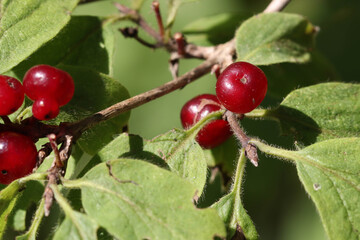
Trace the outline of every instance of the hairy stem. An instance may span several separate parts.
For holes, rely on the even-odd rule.
[[[237,116],[233,113],[229,111],[225,112],[225,116],[232,130],[236,137],[240,142],[242,146],[245,150],[246,155],[253,165],[257,167],[258,165],[258,159],[257,150],[254,144],[249,143],[250,139],[245,133],[241,127],[240,126]]]

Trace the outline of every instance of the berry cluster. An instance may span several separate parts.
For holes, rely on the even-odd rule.
[[[48,65],[37,65],[28,70],[24,77],[22,85],[17,79],[8,76],[0,75],[0,116],[4,118],[18,110],[23,103],[25,94],[34,102],[32,109],[33,116],[39,120],[49,120],[55,118],[59,112],[59,107],[68,103],[71,99],[74,93],[74,83],[72,77],[64,71]],[[0,132],[0,184],[8,184],[14,180],[30,173],[36,164],[37,152],[33,139],[30,137],[19,133],[8,131]]]
[[[216,95],[206,94],[200,95],[188,101],[183,107],[181,111],[181,121],[184,128],[187,129],[191,127],[200,120],[212,112],[218,111],[223,107],[232,112],[240,114],[248,113],[257,107],[263,100],[267,91],[267,78],[261,69],[247,62],[235,62],[227,67],[219,76],[216,85]],[[219,119],[212,121],[202,128],[196,137],[197,142],[204,148],[212,148],[219,145],[227,139],[232,134],[228,123],[224,120]]]
[[[72,77],[66,72],[62,70],[46,65],[39,65],[35,66],[28,70],[24,77],[23,82],[24,89],[25,93],[30,99],[34,101],[33,105],[32,110],[34,117],[40,120],[49,120],[54,118],[58,115],[59,111],[59,107],[64,105],[68,103],[71,99],[74,93],[74,83]]]

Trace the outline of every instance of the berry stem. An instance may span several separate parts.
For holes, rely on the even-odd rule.
[[[60,156],[58,148],[56,141],[56,135],[54,134],[50,134],[46,137],[48,137],[50,145],[53,151],[55,156],[54,159],[54,166],[58,168],[62,168],[64,165],[60,158]]]
[[[153,1],[152,4],[152,9],[154,10],[156,17],[159,29],[160,36],[162,40],[163,41],[164,41],[165,31],[164,32],[164,27],[160,11],[160,9],[159,5],[160,5],[158,1]]]
[[[185,43],[186,45],[185,41],[184,36],[180,33],[179,32],[174,34],[174,38],[176,42],[177,46],[177,51],[180,56],[184,56],[186,54],[185,49]]]
[[[258,165],[258,158],[256,146],[248,142],[251,140],[245,133],[241,127],[239,123],[238,118],[235,114],[229,111],[226,111],[224,115],[229,123],[230,126],[236,137],[240,142],[245,151],[247,157],[256,168]]]

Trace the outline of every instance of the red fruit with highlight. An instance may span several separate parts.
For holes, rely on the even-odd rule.
[[[257,107],[263,100],[266,94],[267,90],[267,79],[263,71],[254,65],[246,62],[237,62],[230,65],[222,72],[218,78],[216,85],[216,94],[220,102],[224,107],[232,112],[242,114],[247,113],[251,111]]]
[[[182,124],[185,129],[187,129],[191,127],[200,120],[212,112],[221,110],[221,105],[218,100],[216,96],[211,94],[202,94],[188,101],[183,107],[180,115]],[[224,142],[232,133],[228,124],[227,121],[220,119],[212,121],[203,127],[199,132],[196,137],[197,142],[204,148],[212,148],[217,146]]]
[[[25,75],[23,80],[23,84],[25,93],[30,99],[35,101],[40,98],[52,98],[56,100],[59,106],[63,106],[69,102],[73,96],[74,92],[74,83],[72,77],[66,72],[60,69],[47,65],[37,65],[28,70]]]
[[[14,112],[23,104],[24,98],[24,90],[22,84],[16,79],[8,76],[2,75],[0,75],[0,114],[1,116],[5,116],[10,114]]]
[[[33,116],[39,120],[50,120],[56,118],[59,113],[59,106],[57,101],[56,101],[52,98],[38,98],[34,103],[32,107]]]
[[[36,164],[37,152],[35,145],[32,140],[32,139],[27,136],[18,133],[12,132],[2,132],[0,135],[0,184],[9,184],[14,180],[25,176],[31,173]]]

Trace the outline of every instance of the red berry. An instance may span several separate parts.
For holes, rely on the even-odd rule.
[[[24,77],[23,82],[25,93],[30,99],[35,100],[42,98],[52,98],[56,100],[59,106],[62,106],[68,103],[71,99],[74,93],[74,83],[72,77],[68,73],[64,71],[48,65],[38,65],[33,67],[27,71]]]
[[[24,100],[24,90],[22,84],[16,79],[8,76],[0,75],[0,115],[3,116],[8,115],[16,111],[22,104]]]
[[[0,135],[0,184],[8,184],[14,180],[25,176],[31,173],[36,164],[37,152],[35,145],[30,137],[18,133],[12,132],[2,132]]]
[[[191,127],[200,120],[212,112],[217,111],[221,109],[221,105],[218,100],[216,96],[211,94],[202,94],[188,101],[183,107],[180,115],[182,124],[185,129],[187,129]],[[201,129],[196,137],[197,142],[204,148],[212,148],[217,146],[224,142],[232,134],[228,123],[224,120],[219,119],[210,122]]]
[[[32,110],[33,116],[39,120],[48,120],[56,118],[59,113],[59,106],[57,101],[56,101],[52,98],[38,98],[34,103],[32,107]]]
[[[256,108],[260,104],[264,98],[266,94],[267,90],[267,79],[265,75],[262,70],[255,66],[249,63],[245,62],[237,62],[228,66],[220,75],[217,81],[216,86],[216,94],[221,104],[227,109],[235,113],[239,113],[241,114],[249,112]]]

